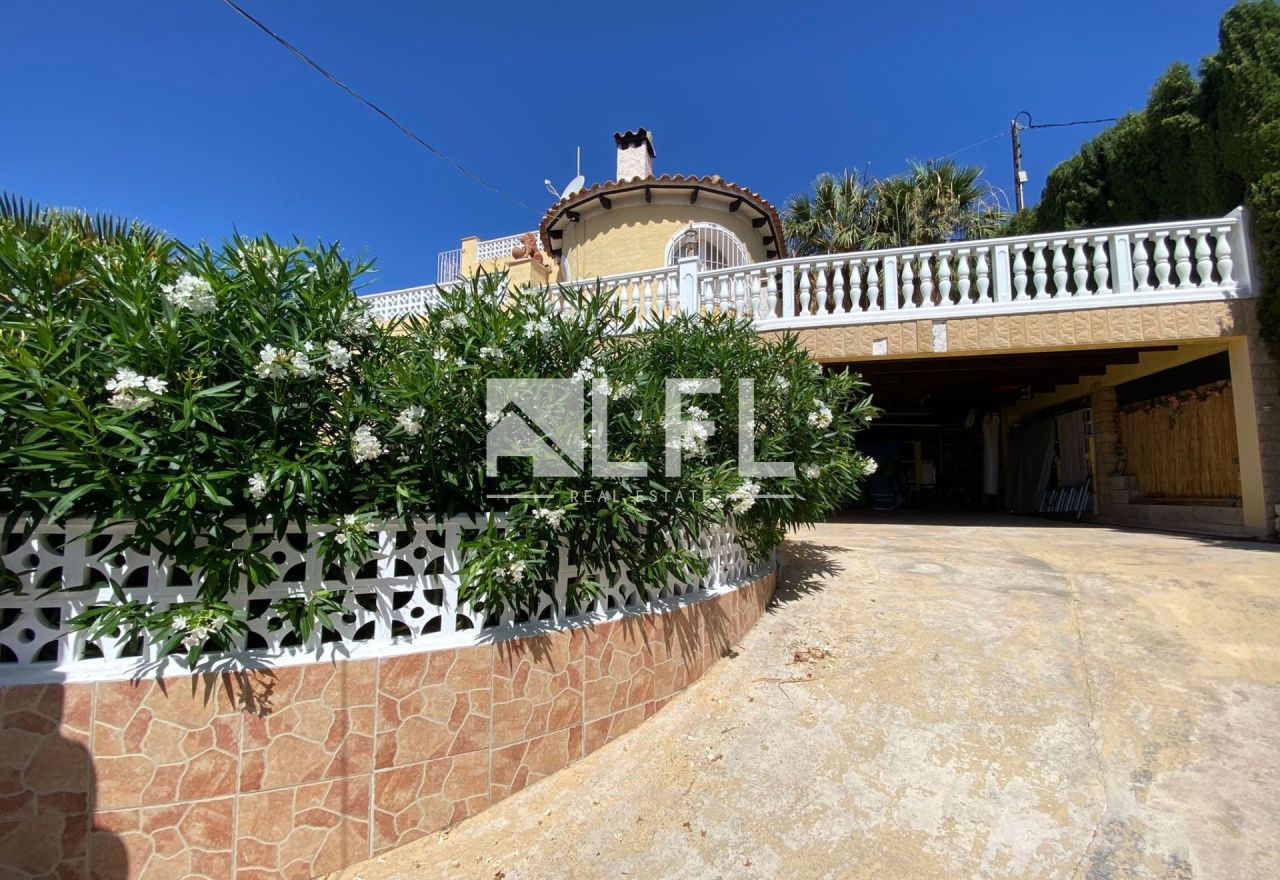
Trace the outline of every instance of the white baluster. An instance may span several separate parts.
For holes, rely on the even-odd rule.
[[[1208,241],[1209,229],[1205,228],[1195,230],[1196,240],[1195,253],[1197,274],[1200,287],[1208,287],[1213,285],[1212,274],[1213,261],[1211,259],[1211,252]]]
[[[1231,247],[1229,241],[1231,227],[1221,227],[1216,230],[1216,241],[1215,254],[1221,287],[1232,288],[1236,286],[1233,276],[1233,263]]]
[[[1150,291],[1151,287],[1148,280],[1150,271],[1150,267],[1145,233],[1137,233],[1134,238],[1133,249],[1133,268],[1137,291]]]
[[[1067,264],[1065,252],[1067,243],[1065,239],[1059,239],[1052,242],[1054,253],[1052,264],[1053,271],[1054,297],[1070,296],[1067,287],[1068,273],[1066,268]]]
[[[945,250],[938,253],[938,283],[939,303],[944,306],[951,305],[952,273],[950,262],[951,252]]]
[[[868,311],[883,310],[884,306],[880,301],[880,286],[879,269],[875,261],[868,263],[866,280],[868,301],[869,300]]]
[[[1176,238],[1174,255],[1175,261],[1175,269],[1178,280],[1177,286],[1180,288],[1188,286],[1191,270],[1190,250],[1186,240],[1191,231],[1187,230],[1176,230],[1174,234]]]
[[[1088,286],[1088,264],[1086,252],[1087,238],[1076,238],[1071,241],[1073,251],[1072,262],[1074,285],[1074,295],[1084,295],[1089,293]]]
[[[1013,265],[1014,277],[1015,299],[1024,299],[1027,280],[1027,267],[1023,248],[1019,247],[1016,253]]]
[[[828,264],[820,263],[817,268],[817,272],[815,290],[815,310],[819,313],[825,313],[829,311],[830,299],[830,292],[828,288],[826,270]]]
[[[849,312],[858,313],[862,311],[861,301],[862,297],[862,286],[861,265],[856,261],[852,261],[848,264],[849,280],[849,299],[850,303]]]
[[[1156,240],[1154,252],[1156,282],[1157,280],[1156,290],[1162,290],[1172,289],[1173,285],[1169,283],[1171,268],[1165,233],[1156,233]]]
[[[719,306],[718,311],[722,314],[726,313],[730,310],[732,303],[732,295],[731,282],[729,276],[721,276],[719,287]]]
[[[847,311],[845,305],[845,282],[841,264],[836,262],[832,268],[833,304],[833,313],[838,314],[843,314]]]
[[[735,311],[738,316],[745,316],[749,314],[747,308],[747,293],[744,273],[735,273],[733,282],[734,286]]]
[[[1109,269],[1106,246],[1107,236],[1096,236],[1093,240],[1093,251],[1092,255],[1093,275],[1095,286],[1095,293],[1100,294],[1110,293],[1109,276]]]
[[[766,269],[765,278],[767,289],[767,300],[766,317],[773,318],[777,316],[778,295],[777,282],[774,272]]]
[[[928,307],[933,305],[934,282],[932,274],[931,259],[927,253],[920,256],[920,281],[921,307]]]
[[[986,249],[978,251],[976,273],[977,271],[977,285],[978,301],[983,302],[987,301],[990,282],[990,270],[988,257]]]
[[[800,279],[799,278],[800,301],[800,314],[806,316],[811,314],[810,307],[810,293],[811,287],[809,267],[807,264],[803,264],[798,267]]]
[[[957,261],[958,278],[957,283],[958,288],[959,304],[968,303],[971,285],[968,249],[962,249],[958,252]]]
[[[1046,246],[1046,242],[1034,242],[1032,246],[1034,253],[1032,268],[1033,274],[1034,297],[1038,299],[1044,296],[1046,292],[1047,279],[1046,262],[1044,251]]]
[[[913,265],[914,259],[908,256],[903,258],[901,277],[901,287],[903,294],[903,307],[907,309],[917,307],[914,298],[914,292],[915,288],[914,279],[915,275]]]

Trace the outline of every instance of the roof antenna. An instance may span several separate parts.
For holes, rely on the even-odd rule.
[[[577,148],[577,173],[574,179],[567,184],[562,194],[556,191],[550,179],[545,179],[544,184],[548,191],[558,200],[567,199],[581,190],[585,183],[585,179],[581,173],[581,149],[579,145]]]

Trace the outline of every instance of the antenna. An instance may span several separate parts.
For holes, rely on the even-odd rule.
[[[576,175],[581,177],[581,149],[580,144],[577,148],[577,154]]]

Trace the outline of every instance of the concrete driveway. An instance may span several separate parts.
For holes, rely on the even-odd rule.
[[[678,878],[823,877],[912,878],[1280,878],[1280,547],[1001,518],[832,523],[794,536],[783,555],[783,580],[774,606],[731,656],[637,731],[456,827],[344,872],[342,878]]]

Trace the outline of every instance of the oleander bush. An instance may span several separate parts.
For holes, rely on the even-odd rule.
[[[530,613],[563,547],[582,572],[626,573],[644,594],[703,571],[686,538],[731,519],[752,555],[764,557],[791,527],[819,520],[851,496],[874,463],[855,451],[854,436],[875,413],[859,379],[850,373],[824,374],[790,336],[764,342],[745,322],[728,316],[676,319],[638,330],[601,289],[510,289],[501,275],[479,275],[460,283],[426,314],[385,324],[374,321],[352,291],[370,265],[346,259],[339,248],[235,237],[220,247],[188,246],[127,223],[96,228],[77,215],[35,210],[0,218],[0,504],[7,534],[41,520],[89,519],[97,529],[118,521],[133,524],[127,545],[197,573],[198,599],[166,611],[124,596],[77,619],[82,626],[153,640],[163,652],[184,650],[193,663],[204,650],[233,647],[246,630],[233,597],[279,576],[253,533],[320,526],[319,549],[328,563],[357,567],[376,552],[370,530],[387,520],[493,513],[463,544],[462,596],[488,612]],[[581,443],[590,446],[595,405],[608,427],[608,459],[649,465],[645,477],[608,478],[584,470],[566,478],[532,477],[529,461],[502,457],[495,476],[486,474],[486,436],[501,414],[485,412],[488,378],[576,378],[598,394],[587,403]],[[755,459],[795,463],[792,477],[744,478],[738,474],[738,379],[755,379]],[[341,594],[322,593],[279,601],[277,611],[305,639],[340,610]],[[667,411],[668,378],[718,378],[723,394],[687,394],[681,425]],[[601,589],[589,573],[570,584],[573,607]],[[678,476],[663,472],[669,445],[681,465]]]

